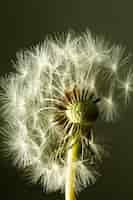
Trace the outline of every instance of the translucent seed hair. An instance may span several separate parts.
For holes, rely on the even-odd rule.
[[[95,183],[98,173],[96,170],[98,164],[101,163],[104,152],[103,148],[95,140],[94,128],[97,117],[107,123],[118,119],[120,110],[122,104],[128,104],[133,90],[133,70],[129,62],[129,56],[125,53],[125,49],[119,45],[111,44],[100,37],[93,36],[88,29],[86,32],[78,35],[72,31],[54,38],[49,37],[41,44],[28,50],[19,52],[14,65],[16,72],[9,74],[0,80],[0,100],[1,106],[0,110],[4,125],[1,129],[1,154],[12,161],[13,165],[23,169],[29,175],[31,182],[35,183],[40,182],[44,190],[49,192],[59,190],[64,191],[68,175],[68,156],[67,152],[72,149],[77,142],[79,146],[76,158],[72,164],[75,170],[75,174],[74,183],[76,192],[89,185]]]

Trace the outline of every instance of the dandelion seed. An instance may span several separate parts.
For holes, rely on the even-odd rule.
[[[119,86],[123,91],[125,98],[125,103],[127,104],[129,102],[131,94],[132,94],[133,90],[133,73],[130,69],[124,81],[120,80],[119,79],[120,86]]]
[[[124,49],[117,45],[111,45],[102,38],[94,37],[88,30],[86,33],[78,36],[71,32],[58,39],[46,39],[43,44],[31,49],[31,50],[17,54],[17,60],[14,66],[17,72],[1,79],[1,89],[0,93],[1,111],[2,117],[6,125],[1,130],[2,139],[1,146],[3,154],[12,160],[13,164],[25,169],[33,183],[41,182],[44,191],[49,192],[60,190],[65,193],[66,200],[70,200],[75,199],[76,193],[91,184],[94,184],[98,175],[96,171],[97,165],[101,163],[104,150],[96,141],[93,130],[98,116],[102,120],[109,122],[115,120],[118,115],[120,103],[116,93],[127,103],[133,91],[133,72],[127,64],[127,56],[124,57]],[[126,77],[122,78],[121,74],[125,73],[125,64],[128,70]]]

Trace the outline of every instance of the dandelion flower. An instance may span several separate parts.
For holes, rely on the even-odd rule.
[[[133,73],[128,64],[128,56],[124,56],[125,52],[121,46],[115,45],[111,45],[101,38],[95,37],[88,31],[79,35],[70,32],[54,39],[48,38],[41,44],[29,50],[17,54],[17,60],[14,66],[17,73],[11,73],[5,78],[1,78],[1,89],[0,93],[1,111],[5,126],[1,130],[3,138],[1,145],[3,154],[13,161],[11,162],[18,167],[27,170],[32,182],[36,184],[39,180],[44,190],[49,192],[58,190],[65,191],[66,196],[66,200],[75,199],[75,194],[83,188],[91,184],[95,183],[97,174],[96,170],[98,163],[102,161],[103,149],[96,141],[93,129],[96,121],[98,117],[106,122],[114,121],[118,117],[120,101],[128,103],[129,98],[133,90]]]

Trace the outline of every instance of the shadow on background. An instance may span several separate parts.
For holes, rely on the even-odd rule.
[[[73,29],[78,32],[85,31],[87,27],[96,34],[104,35],[108,39],[117,43],[121,43],[125,46],[129,52],[133,52],[133,27],[132,23],[133,15],[133,1],[111,0],[110,1],[104,0],[91,0],[93,1],[85,0],[37,0],[24,0],[20,1],[16,0],[1,0],[0,9],[0,74],[1,76],[13,70],[12,65],[12,60],[15,60],[16,52],[31,47],[44,40],[47,34],[52,34],[58,32],[64,32],[70,29]],[[95,185],[88,188],[79,194],[79,199],[91,199],[96,200],[101,199],[116,200],[114,199],[128,200],[133,199],[132,178],[133,180],[133,158],[132,154],[133,150],[133,125],[132,121],[133,117],[133,105],[131,101],[130,107],[126,111],[124,110],[121,120],[117,123],[107,125],[102,122],[97,128],[97,134],[105,137],[105,141],[109,141],[111,145],[110,158],[105,160],[100,170],[102,175]],[[0,199],[9,200],[38,200],[47,199],[51,200],[64,199],[64,196],[57,193],[47,195],[41,192],[41,187],[28,184],[18,171],[9,164],[11,163],[6,163],[1,160],[0,163]]]

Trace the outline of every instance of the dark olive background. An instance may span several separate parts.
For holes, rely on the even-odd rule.
[[[86,28],[90,28],[95,34],[103,35],[116,43],[121,43],[126,46],[129,52],[133,52],[133,0],[60,0],[1,0],[0,3],[0,74],[1,76],[12,71],[12,60],[15,60],[16,52],[22,49],[28,48],[44,40],[46,35],[58,32],[66,31],[70,29],[73,29],[78,32],[84,31]],[[94,186],[89,187],[79,194],[78,199],[107,200],[117,200],[115,199],[128,200],[133,199],[133,125],[132,121],[133,117],[133,104],[132,101],[127,109],[123,109],[123,114],[121,114],[119,122],[108,124],[99,121],[97,127],[97,134],[100,138],[104,138],[105,142],[111,146],[110,150],[110,157],[104,160],[100,170],[102,175]],[[64,199],[64,196],[59,193],[47,194],[42,192],[39,186],[28,184],[24,177],[23,179],[22,172],[18,172],[14,167],[11,167],[10,163],[4,162],[1,155],[0,164],[0,199],[9,200],[38,200],[47,199],[51,200]]]

